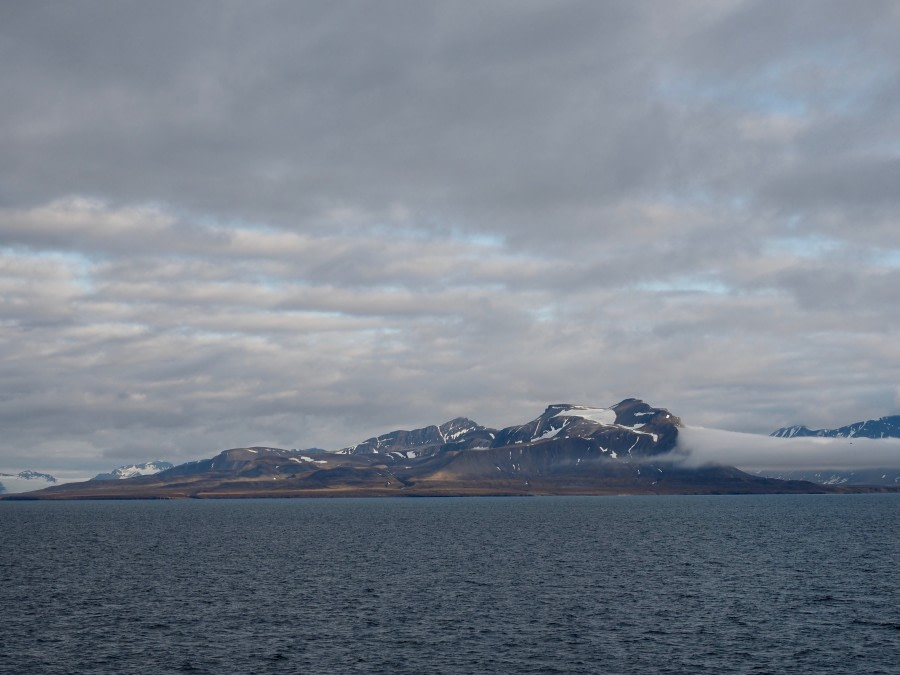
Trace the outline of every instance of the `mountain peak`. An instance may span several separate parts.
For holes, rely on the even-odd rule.
[[[673,415],[663,408],[654,408],[640,399],[628,398],[607,408],[600,408],[595,406],[568,404],[553,404],[547,407],[542,417],[578,417],[596,422],[600,424],[634,426],[648,423],[653,420],[660,421],[664,420],[669,423],[681,426],[681,420]]]
[[[652,407],[638,399],[629,398],[607,408],[586,405],[558,403],[549,405],[539,417],[526,424],[507,428],[498,432],[492,447],[549,441],[553,439],[558,442],[564,439],[582,439],[594,444],[611,459],[661,454],[669,451],[674,447],[680,420],[664,409]]]
[[[876,439],[881,438],[900,438],[900,415],[894,415],[853,423],[839,428],[811,429],[803,425],[798,425],[781,428],[771,433],[771,436],[788,438],[795,437],[870,438]]]
[[[101,473],[90,480],[120,480],[145,475],[152,475],[168,469],[173,468],[173,464],[155,459],[154,461],[137,464],[121,466],[107,473]]]

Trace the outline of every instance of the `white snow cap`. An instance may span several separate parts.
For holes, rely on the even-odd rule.
[[[576,417],[585,419],[605,425],[614,425],[616,422],[616,414],[615,410],[608,408],[595,408],[583,406],[572,406],[572,407],[557,414],[555,417]]]

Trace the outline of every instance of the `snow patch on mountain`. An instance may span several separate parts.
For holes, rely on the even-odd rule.
[[[572,407],[557,414],[555,417],[575,417],[584,419],[608,426],[615,425],[617,416],[615,410],[607,408],[593,408],[582,406],[572,406]]]
[[[547,430],[543,433],[535,437],[534,440],[543,440],[553,438],[559,434],[565,427],[565,425],[555,428],[551,428]]]
[[[572,406],[556,414],[553,418],[561,417],[583,419],[604,426],[620,428],[634,433],[651,437],[654,442],[658,442],[658,434],[640,430],[646,426],[646,422],[641,422],[631,425],[617,423],[617,411],[613,408],[595,408],[584,406]],[[652,417],[656,412],[640,412],[633,415],[635,417]],[[552,436],[546,436],[551,432],[549,431],[535,439],[555,436],[562,428],[553,430]]]

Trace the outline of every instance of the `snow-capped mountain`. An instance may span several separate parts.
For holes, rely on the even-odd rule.
[[[58,483],[58,479],[49,474],[26,470],[15,474],[5,473],[0,473],[0,493],[12,494],[39,490]]]
[[[550,440],[577,439],[588,440],[596,445],[596,450],[612,459],[629,458],[662,454],[671,450],[674,446],[680,420],[664,409],[654,408],[637,399],[627,399],[609,408],[600,408],[580,405],[562,404],[550,405],[539,417],[524,425],[509,427],[499,431],[491,444],[492,448],[523,444],[532,444]]]
[[[900,438],[900,415],[881,417],[876,420],[869,420],[831,429],[820,429],[814,430],[802,425],[784,427],[772,432],[771,436],[788,438],[799,437],[868,438]]]
[[[100,473],[91,480],[115,480],[132,478],[136,476],[151,475],[173,468],[174,465],[168,462],[156,460],[144,463],[131,465],[121,466],[107,473]]]

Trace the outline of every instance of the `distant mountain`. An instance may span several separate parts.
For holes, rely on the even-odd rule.
[[[407,459],[431,456],[451,451],[472,450],[485,450],[523,444],[529,445],[554,438],[578,438],[595,440],[598,450],[615,459],[620,452],[637,456],[643,453],[658,454],[672,450],[677,433],[674,429],[681,421],[664,410],[653,408],[640,400],[627,399],[608,409],[563,404],[550,405],[542,415],[528,423],[500,430],[484,427],[466,418],[457,418],[441,425],[408,431],[394,431],[351,447],[338,450],[339,454],[385,454],[396,459]],[[657,433],[651,431],[658,426]]]
[[[759,475],[784,480],[799,480],[828,485],[859,485],[900,486],[900,468],[889,468],[847,470],[837,469],[797,470],[793,471],[775,470],[753,472]]]
[[[771,433],[771,436],[787,438],[798,437],[869,438],[875,439],[882,438],[900,438],[900,415],[881,417],[876,420],[868,420],[833,429],[820,429],[814,430],[802,425],[798,426],[783,427]]]
[[[38,490],[58,483],[58,481],[53,475],[27,470],[16,474],[0,473],[0,493],[11,494]]]
[[[131,478],[144,475],[152,475],[174,467],[174,465],[168,462],[156,460],[155,461],[138,464],[121,466],[107,473],[101,473],[91,479],[95,481],[108,480],[118,480]]]
[[[828,485],[871,485],[894,486],[900,485],[900,468],[882,468],[855,470],[822,468],[805,471],[790,471],[774,470],[757,472],[767,477],[794,480],[805,480]],[[866,438],[871,439],[900,438],[900,414],[850,424],[842,427],[829,429],[811,429],[802,425],[783,427],[771,433],[773,437],[789,438],[812,437],[841,438]]]
[[[494,430],[462,417],[420,429],[392,431],[335,452],[259,447],[227,449],[214,457],[123,480],[96,480],[53,487],[18,498],[50,499],[83,498],[281,497],[302,496],[415,496],[770,493],[775,492],[837,492],[846,488],[796,481],[783,481],[751,475],[732,467],[682,468],[668,454],[676,446],[681,420],[668,411],[633,398],[607,408],[555,403],[528,423]]]

